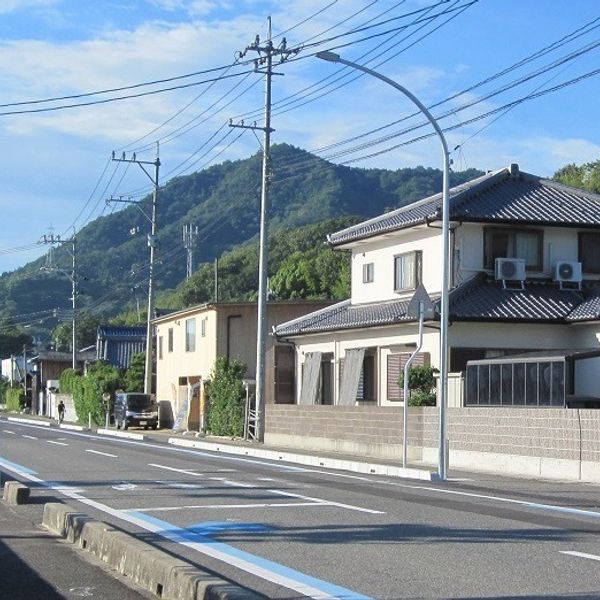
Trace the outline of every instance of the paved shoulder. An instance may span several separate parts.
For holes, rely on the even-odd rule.
[[[152,597],[147,593],[135,590],[125,584],[118,574],[108,573],[101,565],[89,562],[85,554],[41,528],[43,504],[32,504],[16,506],[9,506],[0,501],[0,580],[2,584],[2,597],[18,600],[29,600],[33,598],[42,598],[46,600],[78,598],[94,598],[94,600],[135,600]]]

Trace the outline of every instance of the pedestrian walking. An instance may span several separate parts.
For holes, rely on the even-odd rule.
[[[57,408],[58,410],[59,424],[63,422],[65,413],[65,405],[62,399],[61,399],[58,404]]]

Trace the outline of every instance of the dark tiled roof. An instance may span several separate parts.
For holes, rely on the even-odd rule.
[[[600,227],[600,196],[519,171],[517,165],[484,175],[450,190],[450,219],[457,221],[511,223],[587,227]],[[441,219],[441,193],[432,196],[371,219],[330,235],[328,239],[333,246]]]
[[[146,326],[100,326],[98,329],[98,336],[104,339],[113,338],[117,338],[146,337]]]
[[[479,275],[450,293],[450,320],[457,321],[566,323],[588,320],[600,320],[600,286],[587,285],[581,290],[560,290],[556,283],[545,280],[526,282],[525,289],[503,289],[500,283]],[[275,336],[286,337],[312,333],[390,325],[415,320],[406,315],[409,299],[384,302],[354,305],[346,301],[286,323],[281,324],[275,328]],[[434,300],[439,310],[439,300]]]
[[[503,289],[499,282],[479,276],[453,292],[451,299],[450,318],[454,320],[479,321],[517,321],[558,322],[563,323],[598,318],[598,310],[593,311],[593,306],[600,301],[600,287],[586,286],[582,291],[571,289],[559,289],[556,283],[545,280],[525,282],[525,289]]]
[[[356,305],[352,305],[349,300],[339,303],[280,325],[275,328],[275,335],[282,337],[293,335],[348,329],[352,329],[388,325],[400,322],[408,322],[414,320],[406,315],[409,300],[402,300]]]

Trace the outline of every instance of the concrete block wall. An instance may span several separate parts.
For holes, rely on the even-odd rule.
[[[576,480],[600,481],[600,410],[581,409],[476,407],[478,408],[448,408],[448,433],[450,453],[450,467],[517,475]],[[266,407],[265,443],[304,450],[343,452],[371,458],[402,459],[402,407],[357,406],[353,407],[328,406],[271,405]],[[438,458],[438,408],[410,407],[409,415],[408,459],[435,465]]]

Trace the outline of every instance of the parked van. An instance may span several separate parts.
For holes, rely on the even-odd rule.
[[[158,406],[153,395],[140,393],[117,392],[115,396],[114,411],[114,419],[116,427],[126,429],[131,425],[147,428],[151,427],[156,430],[158,426]]]

